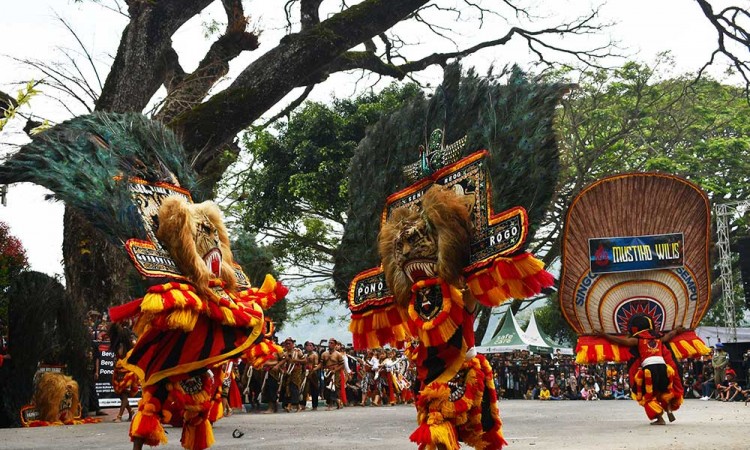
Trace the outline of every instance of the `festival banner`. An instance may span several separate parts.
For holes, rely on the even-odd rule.
[[[95,382],[95,387],[100,408],[115,407],[119,407],[121,402],[114,390],[112,384],[112,378],[116,361],[114,352],[109,349],[110,343],[107,341],[98,341],[94,340],[93,345],[97,348],[99,356],[99,370],[97,378]],[[129,404],[136,407],[140,398],[140,392],[139,396],[134,398],[129,398]]]
[[[667,234],[625,237],[597,238],[589,238],[589,245],[590,270],[592,274],[639,271],[678,268],[683,266],[684,240],[682,232]]]

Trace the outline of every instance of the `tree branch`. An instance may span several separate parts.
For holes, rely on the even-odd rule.
[[[301,0],[300,11],[301,30],[304,31],[320,23],[319,10],[322,0]]]
[[[8,94],[4,92],[0,91],[0,114],[4,114],[8,108],[15,108],[18,106],[15,98]]]
[[[186,22],[208,6],[214,0],[170,0],[148,1],[127,0],[130,21],[123,33],[115,59],[104,85],[95,109],[120,112],[129,111],[142,111],[165,80],[166,66],[165,56],[171,48],[171,36]]]
[[[301,95],[297,98],[291,102],[281,111],[262,124],[260,128],[266,128],[278,120],[289,115],[293,111],[305,101],[316,85],[312,84],[307,86]]]
[[[98,71],[91,55],[88,51],[86,47],[80,39],[77,34],[67,22],[61,17],[57,16],[58,19],[73,36],[82,50],[86,58],[90,65],[98,83],[99,91],[101,91],[103,87]],[[86,78],[81,74],[79,69],[79,75],[80,73],[83,81]]]
[[[166,73],[176,76],[165,83],[168,88],[168,93],[163,108],[156,114],[156,119],[168,123],[178,115],[189,110],[202,101],[216,82],[229,72],[229,62],[243,51],[256,49],[259,44],[257,34],[246,31],[248,23],[243,9],[241,0],[221,0],[228,20],[225,32],[210,48],[196,70],[192,73],[186,75],[172,55],[177,55],[172,48],[168,49],[165,54],[169,63]]]
[[[716,15],[711,4],[708,0],[696,0],[705,16],[717,31],[717,47],[711,55],[709,61],[704,64],[698,72],[697,78],[700,78],[706,69],[713,64],[717,55],[723,55],[730,60],[732,66],[738,72],[745,82],[745,94],[750,99],[750,60],[739,56],[728,46],[727,40],[745,50],[750,51],[750,33],[741,25],[741,21],[750,21],[750,10],[734,6],[727,7]]]
[[[93,108],[93,101],[97,97],[86,88],[87,84],[76,76],[66,72],[66,69],[59,64],[60,69],[54,67],[42,61],[14,59],[39,71],[46,76],[39,83],[61,92],[69,96],[78,102],[90,113]],[[76,115],[63,100],[50,96],[60,101],[73,116]],[[83,96],[73,89],[77,87],[83,90]],[[84,97],[89,97],[92,101],[90,104]],[[71,99],[64,99],[69,101]]]
[[[427,3],[427,0],[365,0],[299,33],[292,34],[282,39],[279,45],[259,58],[245,69],[228,88],[190,110],[185,111],[169,123],[182,138],[187,150],[193,153],[194,167],[206,181],[202,190],[212,190],[232,160],[227,158],[217,158],[223,150],[222,144],[230,140],[296,87],[306,86],[324,79],[333,71],[365,68],[376,73],[402,79],[409,73],[436,64],[444,64],[450,59],[467,55],[488,47],[502,45],[518,34],[540,49],[534,49],[544,61],[542,51],[562,52],[587,61],[606,55],[600,48],[587,50],[571,50],[548,43],[541,37],[574,34],[587,34],[599,29],[591,23],[598,13],[595,9],[589,15],[558,26],[537,30],[530,30],[514,27],[504,36],[498,39],[481,43],[461,51],[446,53],[436,53],[416,61],[406,62],[398,66],[378,60],[373,52],[354,52],[349,50],[380,35]],[[286,4],[290,9],[293,1]]]
[[[174,129],[182,136],[189,152],[208,150],[205,154],[196,160],[195,169],[207,179],[209,189],[220,178],[226,168],[214,165],[208,170],[209,163],[216,158],[222,143],[230,140],[296,87],[309,85],[311,79],[318,77],[318,72],[340,55],[349,49],[392,27],[421,5],[425,4],[428,0],[366,0],[302,32],[285,37],[278,46],[265,54],[248,66],[228,88],[192,110],[184,113],[171,122]]]

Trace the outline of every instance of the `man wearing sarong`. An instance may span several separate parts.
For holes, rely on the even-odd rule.
[[[285,402],[284,409],[288,412],[298,412],[302,410],[300,403],[300,398],[301,390],[304,378],[304,371],[303,366],[306,360],[301,350],[296,348],[294,339],[290,337],[283,342],[284,353],[283,356],[284,361],[285,391]]]
[[[303,405],[302,409],[304,409],[306,404],[306,400],[309,394],[311,400],[312,410],[315,411],[317,410],[320,391],[319,388],[319,371],[321,366],[319,362],[319,357],[314,344],[308,340],[305,344],[305,379],[303,391]]]
[[[339,342],[332,337],[328,342],[328,348],[321,356],[321,362],[324,373],[324,387],[326,395],[327,405],[327,410],[331,410],[335,406],[338,410],[346,403],[345,392],[345,384],[346,378],[344,366],[344,355],[337,350]]]

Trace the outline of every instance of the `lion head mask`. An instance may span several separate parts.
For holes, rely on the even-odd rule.
[[[159,208],[157,236],[159,240],[175,262],[180,270],[196,287],[199,291],[209,295],[208,281],[213,278],[221,278],[225,283],[225,288],[233,291],[236,287],[237,281],[233,267],[233,260],[227,231],[223,223],[218,206],[211,202],[196,204],[189,203],[182,197],[174,196],[164,200]]]
[[[407,305],[411,296],[411,286],[415,282],[425,278],[439,277],[450,284],[459,284],[463,269],[467,265],[470,253],[471,229],[469,206],[465,200],[453,191],[441,186],[435,185],[425,193],[418,208],[402,207],[394,210],[382,228],[379,237],[379,249],[387,284],[394,294],[396,302],[403,306]]]

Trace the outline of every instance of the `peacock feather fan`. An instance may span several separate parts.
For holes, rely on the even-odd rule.
[[[378,265],[377,238],[381,216],[387,196],[411,184],[403,175],[403,168],[419,159],[418,147],[427,142],[433,130],[442,129],[446,146],[466,137],[462,157],[484,148],[490,152],[490,175],[493,181],[492,198],[494,211],[499,212],[514,206],[524,206],[528,212],[532,235],[546,213],[556,185],[559,171],[559,156],[553,124],[556,108],[562,96],[570,89],[570,85],[559,83],[547,83],[527,75],[514,66],[506,83],[501,83],[491,74],[483,78],[471,69],[462,75],[459,64],[446,66],[443,82],[431,98],[419,97],[397,112],[382,119],[370,129],[352,157],[350,176],[350,209],[339,253],[335,259],[334,276],[338,291],[345,299],[350,280],[360,271]]]
[[[184,150],[174,134],[159,123],[136,113],[117,114],[100,112],[68,120],[34,137],[32,141],[6,159],[0,166],[0,183],[30,182],[44,186],[53,192],[53,197],[78,210],[113,242],[121,243],[130,238],[147,239],[145,227],[128,186],[128,178],[140,178],[150,183],[162,182],[177,185],[190,191],[195,187],[195,176],[187,162]]]

